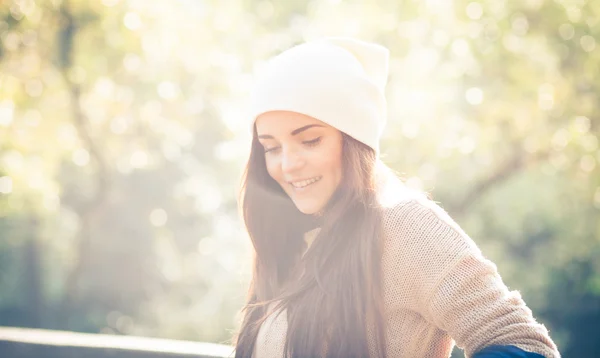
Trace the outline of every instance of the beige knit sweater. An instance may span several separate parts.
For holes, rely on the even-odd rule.
[[[385,210],[383,226],[384,232],[383,279],[388,357],[431,358],[449,357],[455,343],[464,350],[467,357],[489,345],[514,345],[526,351],[538,353],[546,357],[560,357],[558,352],[545,327],[537,322],[517,291],[509,291],[503,282],[494,264],[485,258],[471,238],[435,203],[423,197],[411,196],[401,200]],[[254,358],[282,358],[287,326],[286,315],[283,311],[280,315],[271,314],[260,328],[254,350]],[[310,244],[316,235],[314,231],[304,239]]]

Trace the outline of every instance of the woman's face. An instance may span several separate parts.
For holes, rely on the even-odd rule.
[[[307,214],[315,214],[322,210],[329,201],[342,179],[342,135],[340,131],[314,118],[298,113],[286,111],[271,111],[258,116],[256,123],[258,138],[263,147],[268,173],[283,189],[302,213]]]

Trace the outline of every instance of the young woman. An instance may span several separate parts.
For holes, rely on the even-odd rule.
[[[294,47],[273,58],[261,73],[252,94],[252,146],[240,195],[240,204],[245,224],[255,250],[252,279],[242,325],[236,339],[236,357],[272,358],[287,357],[449,357],[455,342],[470,357],[560,357],[544,326],[536,322],[518,292],[510,292],[504,284],[493,263],[486,259],[476,245],[442,209],[424,195],[404,186],[378,158],[380,138],[386,118],[385,86],[388,72],[388,50],[381,46],[349,38],[327,38]]]

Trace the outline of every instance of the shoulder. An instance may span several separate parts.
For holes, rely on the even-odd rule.
[[[382,268],[385,292],[396,292],[399,287],[406,292],[408,305],[412,309],[430,318],[428,307],[424,302],[428,302],[438,287],[445,281],[455,282],[456,266],[469,268],[459,272],[459,276],[471,271],[473,267],[477,269],[482,268],[477,272],[495,272],[495,266],[485,258],[475,243],[448,214],[440,205],[425,197],[402,200],[395,205],[384,209],[381,229],[383,250],[382,255]]]
[[[382,211],[382,217],[384,226],[395,226],[401,224],[434,224],[440,222],[445,223],[459,232],[461,228],[453,221],[444,209],[428,197],[426,193],[408,186],[392,173],[390,169],[381,165],[378,174],[378,178],[377,201]]]
[[[427,231],[427,229],[442,229],[452,234],[467,235],[462,229],[438,203],[428,198],[423,194],[417,192],[404,196],[390,206],[382,206],[382,225],[388,234],[399,233],[397,229],[410,229],[410,232],[421,231]]]
[[[381,212],[381,233],[384,239],[384,251],[392,249],[406,253],[406,247],[418,247],[420,252],[438,252],[438,257],[445,255],[451,256],[466,250],[478,251],[477,246],[461,228],[440,205],[428,197],[426,193],[409,187],[405,184],[384,165],[380,165],[379,172],[379,184],[377,194],[378,202]]]
[[[388,262],[396,262],[396,265],[403,261],[413,269],[418,268],[424,272],[438,270],[442,273],[457,262],[465,257],[474,255],[481,256],[481,252],[476,244],[439,204],[423,195],[414,194],[402,196],[394,205],[382,208],[382,218],[381,231],[383,240],[384,256]],[[434,271],[429,273],[435,275]]]

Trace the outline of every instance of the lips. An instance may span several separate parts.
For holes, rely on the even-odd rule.
[[[321,180],[322,176],[316,176],[318,177],[314,177],[302,180],[294,181],[289,182],[291,186],[295,188],[296,189],[300,189],[304,188]]]

